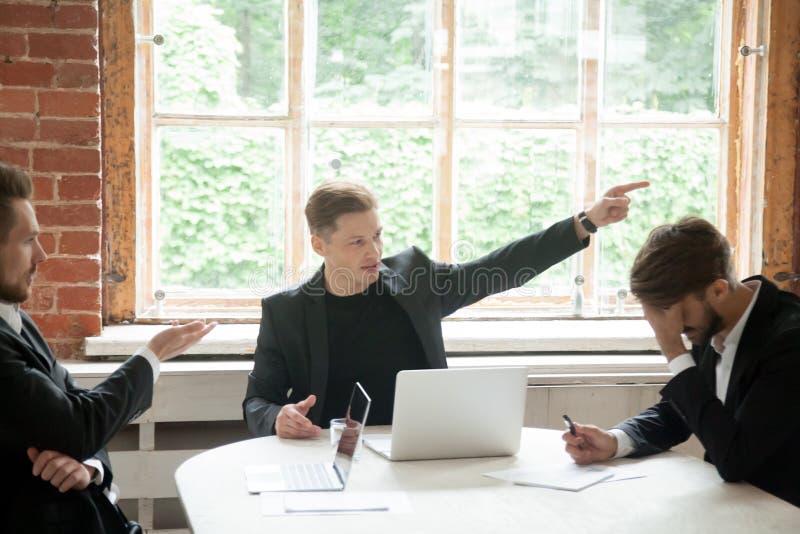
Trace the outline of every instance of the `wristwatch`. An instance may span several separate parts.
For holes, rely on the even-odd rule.
[[[581,211],[578,215],[579,221],[584,228],[590,233],[597,233],[598,228],[588,217],[585,211]]]

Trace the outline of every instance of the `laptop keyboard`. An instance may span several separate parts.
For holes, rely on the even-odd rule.
[[[329,489],[333,489],[339,486],[338,480],[332,480],[330,473],[324,464],[318,464],[285,464],[281,466],[282,474],[289,490],[318,489],[322,490]]]

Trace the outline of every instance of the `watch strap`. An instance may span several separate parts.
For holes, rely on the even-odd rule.
[[[581,211],[578,215],[579,221],[584,228],[590,233],[597,233],[598,228],[588,217],[585,211]]]

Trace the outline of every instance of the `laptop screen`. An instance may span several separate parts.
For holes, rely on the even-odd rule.
[[[340,478],[343,485],[347,480],[358,441],[366,423],[371,400],[361,385],[357,381],[353,389],[346,414],[346,427],[342,433],[334,460],[334,469]]]

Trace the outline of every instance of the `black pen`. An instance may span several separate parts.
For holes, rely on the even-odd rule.
[[[571,435],[576,436],[577,436],[576,430],[573,422],[568,415],[564,414],[562,417]]]

